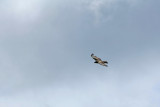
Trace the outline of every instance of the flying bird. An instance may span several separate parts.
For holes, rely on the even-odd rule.
[[[98,63],[99,64],[107,67],[106,63],[107,64],[109,63],[107,61],[103,61],[99,58],[96,56],[95,57],[93,53],[92,52],[91,57],[96,61],[93,63]]]

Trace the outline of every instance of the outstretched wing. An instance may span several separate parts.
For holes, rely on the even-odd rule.
[[[95,57],[93,53],[92,52],[91,56],[94,60],[98,61],[102,60],[96,56]]]
[[[108,64],[108,62],[107,61],[103,61],[103,62]]]
[[[102,62],[98,63],[103,66],[109,67],[104,63],[100,63]]]

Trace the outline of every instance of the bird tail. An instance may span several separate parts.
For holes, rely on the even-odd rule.
[[[103,65],[107,67],[109,66],[107,65]]]

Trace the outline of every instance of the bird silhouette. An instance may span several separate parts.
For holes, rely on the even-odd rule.
[[[96,56],[95,57],[93,53],[92,52],[91,57],[96,61],[93,63],[98,63],[99,64],[107,67],[108,65],[107,66],[108,62],[107,61],[103,61],[99,58]]]

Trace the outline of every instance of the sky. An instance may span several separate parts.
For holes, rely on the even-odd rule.
[[[0,82],[0,107],[160,107],[160,67],[159,63],[160,57],[160,35],[160,8],[160,0],[26,0],[1,0],[0,3]],[[94,60],[89,56],[93,53],[100,58],[109,62],[108,67],[105,67],[94,63]]]

